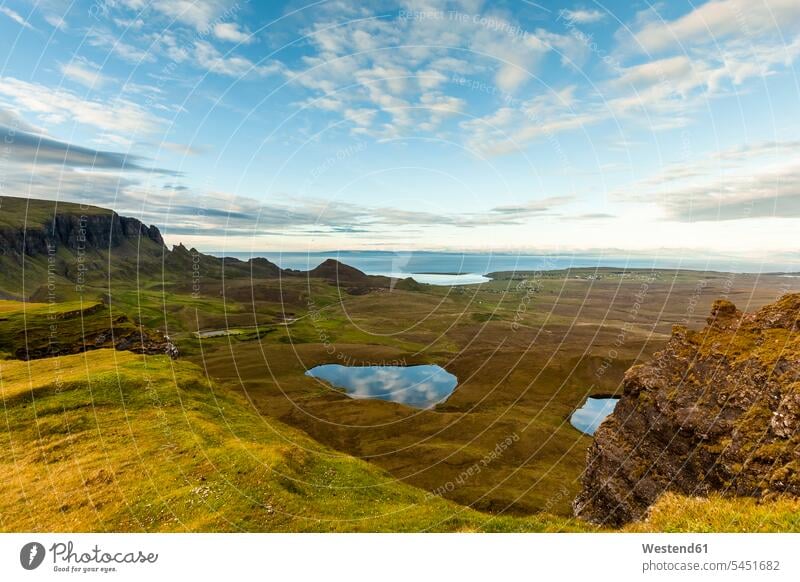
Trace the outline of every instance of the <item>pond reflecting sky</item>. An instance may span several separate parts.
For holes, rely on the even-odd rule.
[[[592,436],[604,419],[613,412],[618,402],[618,398],[599,398],[589,397],[581,408],[574,412],[570,419],[571,424],[576,428],[582,432]]]
[[[355,399],[380,399],[394,402],[417,408],[430,408],[443,401],[452,393],[457,384],[457,378],[439,366],[435,365],[403,366],[359,366],[349,367],[336,364],[328,364],[315,367],[307,371],[306,375],[323,380],[339,388],[344,389],[349,396]]]

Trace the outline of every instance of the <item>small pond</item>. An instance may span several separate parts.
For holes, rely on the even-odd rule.
[[[356,366],[350,367],[337,364],[327,364],[314,367],[307,371],[306,375],[323,380],[343,390],[353,399],[380,399],[394,402],[417,408],[428,409],[447,399],[458,384],[456,377],[437,365],[399,366]]]
[[[619,399],[611,397],[588,397],[584,405],[573,413],[570,418],[570,422],[575,428],[588,435],[593,435],[604,419],[613,412]]]

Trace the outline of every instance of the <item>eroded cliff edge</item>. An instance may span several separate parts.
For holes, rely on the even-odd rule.
[[[791,294],[751,314],[743,314],[730,301],[720,300],[715,303],[706,328],[697,332],[676,325],[667,346],[648,363],[632,367],[624,378],[624,392],[615,410],[598,429],[588,454],[582,490],[574,504],[576,515],[593,522],[616,526],[644,517],[651,504],[666,490],[689,495],[706,495],[714,491],[723,495],[767,498],[782,495],[800,496],[800,325],[800,294]]]

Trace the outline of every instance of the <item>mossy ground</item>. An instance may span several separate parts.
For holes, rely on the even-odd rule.
[[[590,440],[569,427],[567,416],[590,393],[614,392],[626,367],[659,349],[676,320],[699,328],[710,303],[729,281],[723,276],[708,279],[699,298],[693,296],[700,275],[681,274],[651,284],[640,310],[632,312],[641,281],[611,276],[598,281],[575,275],[545,276],[522,315],[518,310],[528,292],[515,282],[497,281],[480,287],[399,289],[351,297],[332,284],[316,280],[244,281],[223,287],[207,282],[198,296],[155,283],[114,291],[111,309],[125,313],[133,322],[168,331],[188,358],[176,361],[107,350],[32,361],[0,360],[4,426],[0,434],[0,529],[11,531],[594,531],[595,527],[568,517]],[[410,411],[392,403],[353,400],[303,375],[305,369],[341,356],[358,363],[393,360],[440,364],[457,373],[461,384],[449,401],[435,411]],[[721,499],[699,500],[668,496],[655,505],[650,520],[629,527],[630,531],[798,531],[797,506],[787,501],[771,503]],[[485,470],[441,498],[426,493],[452,481],[511,433],[521,438]],[[51,313],[52,305],[1,303],[5,334]],[[732,292],[762,304],[773,298],[780,280],[738,278]],[[199,341],[192,332],[211,329],[246,329],[256,325],[260,331]],[[62,317],[61,326],[93,321],[92,316]],[[615,345],[624,327],[624,347]],[[75,305],[57,304],[68,314]]]
[[[83,354],[28,362],[6,361],[1,363],[4,428],[0,450],[0,529],[6,531],[575,531],[586,527],[572,520],[548,516],[521,518],[488,516],[400,483],[374,466],[323,447],[300,432],[254,412],[249,403],[210,384],[197,366],[159,356],[144,356],[110,350],[99,350]]]
[[[664,345],[676,321],[701,328],[713,300],[725,292],[735,297],[748,297],[750,306],[771,302],[786,279],[738,275],[732,283],[728,275],[685,272],[636,272],[628,274],[577,270],[534,275],[527,281],[497,280],[483,285],[450,288],[423,286],[414,291],[396,289],[356,296],[341,294],[341,300],[303,318],[320,291],[328,302],[335,287],[306,289],[307,305],[293,305],[299,320],[251,342],[237,335],[207,339],[189,356],[213,377],[248,396],[259,411],[302,430],[328,446],[380,466],[404,482],[429,491],[445,490],[444,497],[485,512],[527,515],[543,510],[569,517],[591,440],[569,425],[569,415],[590,395],[617,392],[624,373],[632,364],[645,360]],[[451,397],[433,411],[418,411],[387,402],[352,399],[303,374],[308,368],[325,363],[360,365],[399,361],[409,364],[439,364],[458,377],[460,383]],[[484,467],[480,461],[501,441],[511,435],[518,437],[509,449]],[[459,475],[480,464],[481,472],[459,482]]]

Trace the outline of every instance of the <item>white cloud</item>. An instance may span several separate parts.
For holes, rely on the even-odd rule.
[[[652,60],[626,67],[618,65],[610,79],[596,85],[600,92],[588,97],[566,99],[563,90],[557,99],[539,97],[539,107],[531,108],[532,102],[519,102],[477,119],[463,123],[462,127],[473,133],[469,143],[484,155],[499,155],[523,149],[530,142],[544,137],[553,139],[556,134],[611,120],[617,123],[637,124],[651,132],[684,127],[690,124],[696,111],[709,106],[709,101],[736,92],[747,81],[772,75],[789,66],[800,56],[800,34],[790,42],[784,43],[770,39],[762,39],[756,42],[731,38],[711,51],[704,47],[685,47],[686,53]]]
[[[653,203],[660,207],[668,220],[682,221],[737,220],[756,218],[800,218],[800,164],[796,161],[800,155],[800,141],[771,141],[743,145],[726,149],[683,162],[668,165],[652,176],[635,182],[612,194],[615,199],[628,202]]]
[[[540,199],[530,200],[520,204],[498,206],[491,209],[491,213],[502,215],[507,215],[518,221],[531,216],[536,216],[551,212],[556,208],[570,203],[574,201],[573,196],[553,196]]]
[[[265,64],[257,64],[244,57],[223,55],[213,45],[206,41],[196,41],[194,47],[194,57],[197,65],[206,70],[213,73],[232,77],[259,76],[265,76],[283,73],[284,67],[279,61],[271,61]]]
[[[98,48],[104,48],[124,60],[134,64],[140,64],[144,62],[151,62],[155,60],[155,56],[149,52],[123,41],[108,30],[95,28],[91,28],[86,34],[86,38],[89,45]]]
[[[24,18],[20,14],[13,10],[9,8],[4,6],[0,6],[0,13],[4,14],[9,18],[25,28],[35,30],[35,28]]]
[[[598,22],[602,20],[606,17],[606,14],[598,10],[588,9],[580,9],[570,10],[566,9],[560,11],[560,17],[573,23],[580,24],[589,24]]]
[[[343,112],[343,116],[349,121],[359,128],[367,128],[371,126],[378,112],[376,109],[362,108],[348,108]]]
[[[685,45],[702,44],[717,44],[722,40],[732,36],[749,39],[764,35],[770,35],[776,38],[781,38],[782,33],[787,36],[796,32],[796,26],[800,21],[800,11],[796,0],[712,0],[696,8],[682,17],[670,22],[664,22],[659,18],[647,24],[635,34],[634,39],[639,49],[649,52],[658,52],[671,49],[678,51],[685,50]]]
[[[660,83],[667,83],[673,86],[684,84],[688,80],[692,87],[697,85],[697,72],[693,70],[694,64],[685,54],[673,57],[651,61],[620,70],[620,75],[611,82],[617,87],[633,87],[639,89],[645,88]]]
[[[146,7],[153,9],[169,19],[191,27],[200,32],[208,32],[216,22],[238,11],[240,6],[235,0],[151,0],[147,2],[140,0],[121,0],[127,7],[133,10],[139,11]]]
[[[519,100],[505,100],[506,106],[500,108],[491,114],[462,122],[461,127],[468,133],[468,143],[478,155],[489,156],[501,155],[522,150],[529,142],[544,137],[552,139],[560,132],[574,129],[593,124],[608,118],[611,113],[578,101],[575,96],[576,86],[569,86],[559,90],[552,90],[525,101]]]
[[[47,14],[44,18],[46,22],[55,28],[59,30],[64,31],[68,29],[68,25],[66,21],[63,17],[53,14]]]
[[[544,57],[557,51],[567,60],[578,59],[585,51],[578,39],[538,29],[527,31],[508,19],[493,13],[477,14],[477,18],[450,17],[450,13],[469,16],[462,4],[442,1],[433,4],[421,2],[403,5],[410,10],[419,10],[430,17],[387,19],[357,19],[340,24],[320,18],[307,33],[315,54],[304,57],[305,70],[294,71],[293,82],[314,92],[317,99],[306,102],[327,111],[377,109],[372,128],[358,127],[358,133],[370,133],[376,137],[396,137],[419,131],[439,133],[446,118],[466,113],[468,100],[448,94],[446,85],[454,73],[479,76],[500,91],[510,93],[522,90],[533,77]],[[480,3],[470,3],[469,10],[480,10]]]
[[[785,167],[762,169],[751,175],[740,175],[722,176],[702,184],[672,188],[659,199],[659,203],[665,209],[667,219],[682,221],[716,221],[739,220],[758,218],[800,218],[800,164],[795,163]]]
[[[218,23],[213,27],[214,36],[221,40],[241,44],[249,44],[253,42],[254,38],[249,32],[241,30],[238,24],[230,22]]]
[[[60,65],[60,70],[64,76],[91,89],[96,89],[101,87],[108,82],[108,78],[101,73],[99,66],[85,59],[78,58],[68,63],[64,63]]]
[[[110,132],[121,132],[128,136],[153,133],[158,129],[162,121],[139,105],[126,99],[118,99],[107,101],[84,99],[67,90],[49,88],[43,85],[24,81],[11,77],[0,77],[0,95],[8,99],[19,109],[37,117],[44,123],[56,125],[71,122],[75,122]]]
[[[16,131],[22,131],[28,133],[40,135],[46,135],[47,131],[43,128],[29,123],[22,118],[17,111],[11,110],[6,108],[0,107],[0,127],[7,128],[12,128]]]
[[[141,18],[113,18],[114,22],[118,27],[133,30],[140,30],[144,27],[145,21]]]

